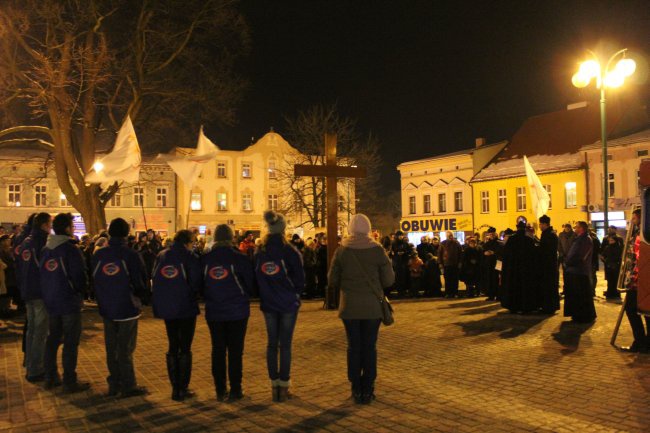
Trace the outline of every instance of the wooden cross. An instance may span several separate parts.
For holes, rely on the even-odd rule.
[[[355,167],[337,165],[337,139],[335,134],[324,134],[326,162],[325,165],[294,165],[294,172],[296,176],[326,177],[327,228],[327,234],[328,270],[330,266],[333,256],[338,244],[338,203],[337,178],[362,178],[366,176],[366,169]],[[329,286],[326,289],[326,308],[331,309],[337,308],[336,295],[334,288]]]

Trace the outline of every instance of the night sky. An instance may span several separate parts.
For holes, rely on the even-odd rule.
[[[594,86],[582,91],[571,86],[571,77],[586,48],[597,49],[603,42],[616,49],[625,47],[646,53],[650,52],[650,1],[441,1],[243,0],[240,7],[249,22],[252,35],[252,51],[241,70],[251,83],[239,110],[238,125],[225,129],[212,128],[215,141],[226,148],[244,148],[253,137],[258,139],[272,127],[282,135],[285,125],[284,116],[292,116],[312,105],[337,103],[341,114],[358,120],[359,132],[374,134],[381,143],[385,166],[382,182],[390,189],[398,189],[396,165],[401,162],[473,147],[475,137],[485,137],[491,142],[509,139],[526,117],[565,108],[567,103],[598,97]],[[646,84],[629,86],[626,92],[647,93]]]

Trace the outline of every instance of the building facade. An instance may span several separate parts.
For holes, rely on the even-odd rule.
[[[75,230],[76,234],[85,234],[85,228],[79,214],[70,205],[58,186],[53,161],[46,152],[38,150],[25,150],[3,149],[0,159],[0,223],[7,228],[16,223],[24,223],[30,214],[40,212],[56,213],[71,212],[76,217]],[[119,190],[106,206],[106,217],[108,221],[117,217],[122,217],[130,223],[134,232],[145,231],[148,227],[165,235],[176,231],[175,207],[176,203],[176,177],[171,169],[165,164],[157,164],[144,157],[141,173],[140,183],[135,184],[122,184]]]

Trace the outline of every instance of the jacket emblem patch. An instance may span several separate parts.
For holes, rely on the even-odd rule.
[[[53,272],[57,270],[59,266],[58,261],[55,259],[49,259],[45,264],[45,269],[50,272]]]
[[[23,261],[29,261],[31,258],[31,251],[28,249],[26,249],[22,252],[21,256]]]
[[[179,272],[177,268],[172,265],[168,265],[161,268],[160,273],[162,276],[168,279],[172,279],[178,276]]]
[[[275,262],[271,261],[270,262],[266,262],[262,264],[260,268],[262,272],[263,273],[270,276],[278,274],[280,271],[280,266],[278,266]]]
[[[229,273],[227,269],[222,266],[214,266],[216,267],[212,267],[209,271],[209,275],[212,279],[217,280],[222,280],[228,277]]]
[[[102,267],[102,273],[108,276],[113,276],[119,273],[120,272],[120,268],[117,264],[113,263],[108,263]]]

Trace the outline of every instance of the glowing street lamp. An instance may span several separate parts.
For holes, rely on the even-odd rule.
[[[636,69],[636,64],[633,59],[625,58],[626,49],[622,49],[611,56],[603,68],[598,56],[593,51],[588,51],[592,58],[580,64],[579,69],[572,77],[572,82],[575,87],[583,88],[589,85],[591,81],[595,79],[596,86],[600,91],[601,136],[603,165],[603,186],[604,208],[604,232],[607,233],[609,222],[608,216],[609,202],[607,145],[606,126],[606,88],[617,88],[622,86],[626,78],[632,75]],[[614,60],[620,57],[614,68],[610,68]]]
[[[93,167],[96,173],[97,173],[101,172],[104,168],[104,164],[100,161],[96,161],[93,165]]]

